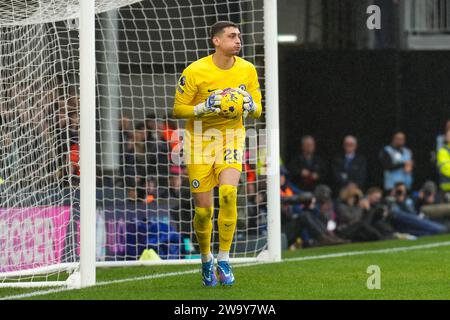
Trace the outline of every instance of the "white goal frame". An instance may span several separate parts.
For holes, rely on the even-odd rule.
[[[150,266],[161,264],[169,265],[176,264],[198,264],[200,259],[100,262],[96,262],[96,140],[91,138],[96,136],[95,110],[96,102],[95,13],[95,0],[79,0],[80,6],[79,27],[80,49],[80,196],[80,261],[76,263],[65,263],[29,270],[10,272],[0,275],[0,281],[14,277],[42,275],[57,271],[66,271],[72,274],[64,281],[0,282],[0,288],[11,287],[42,287],[65,286],[73,288],[80,288],[96,285],[96,267]],[[265,61],[265,104],[267,140],[267,248],[254,258],[231,258],[232,263],[267,262],[274,262],[281,261],[281,233],[280,210],[279,140],[278,65],[277,0],[264,0],[264,39]]]

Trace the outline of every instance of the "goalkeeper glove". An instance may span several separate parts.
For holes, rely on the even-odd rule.
[[[252,97],[249,93],[245,91],[240,88],[235,89],[242,95],[243,95],[244,99],[243,107],[244,111],[244,117],[246,117],[250,112],[250,114],[255,112],[257,108],[257,106]]]
[[[222,97],[221,92],[222,94],[222,90],[217,90],[211,94],[206,100],[206,101],[201,103],[194,107],[194,112],[195,116],[199,116],[210,113],[219,113],[221,109],[220,108]]]

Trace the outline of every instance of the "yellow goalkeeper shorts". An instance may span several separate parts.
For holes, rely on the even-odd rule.
[[[192,154],[190,163],[187,164],[187,167],[191,192],[195,193],[206,192],[211,190],[219,184],[219,176],[222,171],[227,168],[234,168],[241,172],[245,145],[245,135],[239,134],[227,140],[224,135],[222,141],[202,141],[201,145],[197,144],[197,149],[194,145],[190,149]]]

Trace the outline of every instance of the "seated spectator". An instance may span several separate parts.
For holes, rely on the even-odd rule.
[[[128,140],[124,148],[123,166],[122,171],[125,178],[131,178],[140,177],[142,178],[147,176],[146,168],[145,141],[142,141],[144,137],[141,130],[136,130],[136,132],[128,134]]]
[[[289,170],[292,175],[291,177],[293,182],[302,190],[309,191],[313,191],[316,186],[325,179],[326,173],[326,164],[315,152],[316,148],[315,139],[311,136],[304,136],[301,141],[301,152],[290,161]]]
[[[445,142],[438,152],[437,157],[437,167],[439,174],[440,179],[440,183],[441,197],[444,202],[450,203],[450,128],[446,133],[445,138]]]
[[[392,200],[391,201],[390,215],[392,219],[395,229],[400,232],[407,233],[417,236],[433,235],[447,232],[447,228],[441,224],[430,220],[419,214],[415,209],[413,200],[408,197],[406,185],[398,181],[395,185],[391,193]]]
[[[129,140],[129,135],[131,131],[132,133],[132,121],[127,117],[123,117],[120,119],[119,126],[119,137],[120,147],[120,151],[123,152],[123,144],[127,141]]]
[[[179,231],[183,234],[189,235],[190,229],[191,228],[192,214],[191,197],[189,189],[189,185],[183,185],[182,172],[181,167],[175,166],[171,166],[169,172],[169,187],[161,192],[160,197],[162,201],[161,203],[166,203],[170,210],[172,222],[176,224]]]
[[[131,178],[127,178],[125,183],[126,193],[126,205],[129,207],[134,207],[139,205],[145,202],[145,191],[143,187],[138,184],[136,179]]]
[[[299,202],[290,203],[286,201],[299,195],[299,190],[292,184],[288,180],[286,176],[288,172],[282,165],[280,168],[280,187],[281,209],[281,229],[286,235],[288,239],[288,244],[289,246],[293,245],[300,236],[300,229],[297,224],[298,215],[301,210]],[[252,212],[253,216],[255,214]]]
[[[364,208],[364,203],[361,201],[363,197],[362,191],[354,184],[349,184],[348,186],[341,190],[339,202],[337,206],[337,214],[338,218],[337,233],[340,237],[356,242],[361,241],[374,241],[382,239],[383,236],[377,229],[370,225],[370,221],[367,221]]]
[[[406,140],[406,135],[402,132],[396,132],[392,138],[391,144],[386,146],[380,151],[379,156],[380,161],[384,170],[384,187],[385,191],[391,191],[394,187],[395,183],[400,182],[406,186],[408,190],[411,188],[413,180],[412,171],[413,173],[413,156],[411,150],[405,146]]]
[[[366,168],[367,166],[365,157],[357,153],[357,139],[353,136],[345,136],[343,144],[343,153],[334,159],[332,167],[335,186],[336,190],[340,190],[350,182],[355,183],[358,187],[362,189],[365,187],[366,173]]]
[[[145,181],[145,202],[146,204],[150,204],[155,203],[158,198],[157,195],[157,187],[155,179],[152,177],[147,177]]]
[[[282,198],[286,198],[298,195],[300,194],[300,191],[297,186],[290,182],[287,177],[288,173],[287,169],[283,166],[281,166],[280,169],[280,195]],[[301,209],[299,205],[291,205],[289,209],[293,212],[297,213],[301,212]]]
[[[264,191],[260,191],[253,194],[248,195],[247,212],[248,221],[247,222],[247,236],[267,235],[267,204],[266,195]],[[283,212],[283,208],[281,211],[283,215]],[[283,222],[282,223],[282,230],[283,228]],[[282,215],[282,221],[283,217]]]
[[[152,114],[147,114],[144,124],[142,126],[142,130],[146,131],[145,143],[146,141],[147,159],[147,173],[154,176],[158,176],[157,186],[166,187],[167,185],[167,180],[166,178],[168,175],[170,151],[169,144],[164,138],[163,132],[164,128],[161,122],[158,121],[156,116]]]
[[[189,204],[188,207],[190,206],[190,198],[191,198],[189,190],[189,186],[183,186],[183,182],[181,174],[183,173],[181,167],[172,165],[170,168],[169,173],[169,184],[168,188],[161,193],[161,198],[172,200],[173,205],[170,205],[171,207],[176,206],[178,207],[183,200],[188,200]]]

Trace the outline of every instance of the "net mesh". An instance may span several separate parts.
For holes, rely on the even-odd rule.
[[[199,253],[192,225],[193,207],[185,167],[176,161],[176,152],[180,147],[183,121],[171,117],[175,87],[182,70],[193,61],[212,53],[209,41],[209,27],[218,20],[232,20],[240,25],[243,40],[242,57],[255,64],[264,88],[263,0],[223,1],[201,0],[131,1],[96,1],[97,104],[95,113],[97,124],[97,159],[97,261],[111,261],[138,260],[145,249],[153,249],[163,260],[197,258]],[[13,0],[0,5],[0,120],[0,281],[51,280],[64,278],[63,268],[48,268],[78,261],[79,249],[79,72],[78,1],[72,0]],[[231,257],[255,257],[266,245],[266,215],[264,161],[264,114],[260,120],[246,120],[248,136],[247,157],[238,191],[238,224]],[[216,225],[212,245],[217,251],[218,241]],[[25,275],[25,270],[40,270]],[[215,218],[218,212],[217,194]]]

